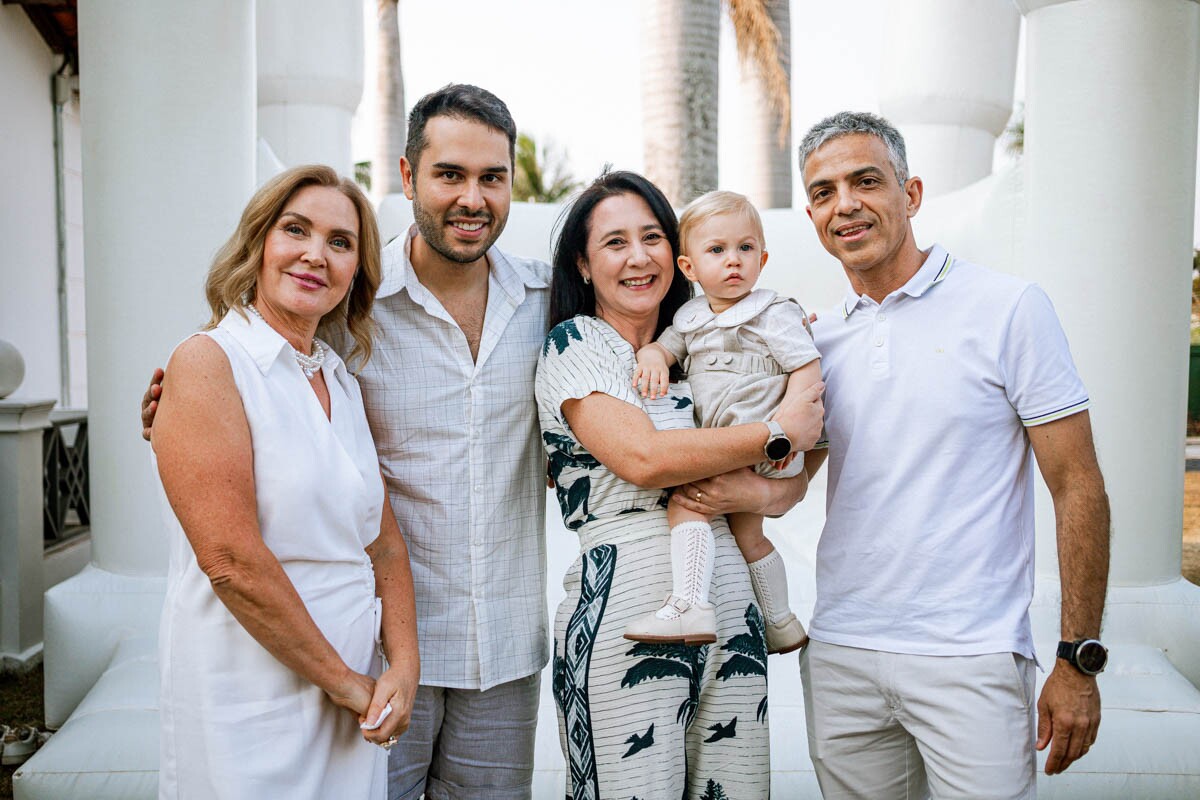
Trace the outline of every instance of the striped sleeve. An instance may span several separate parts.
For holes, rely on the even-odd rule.
[[[539,405],[551,413],[561,422],[565,422],[561,412],[562,403],[570,399],[581,399],[595,392],[606,394],[641,408],[642,404],[632,385],[632,378],[635,362],[631,348],[626,347],[627,352],[620,353],[590,317],[576,317],[559,324],[548,334],[538,367],[537,390]]]
[[[1049,297],[1038,285],[1030,284],[1017,299],[1002,346],[1000,369],[1005,381],[1005,389],[1010,402],[1026,427],[1044,424],[1084,411],[1089,407],[1089,398],[1072,359],[1067,339]]]

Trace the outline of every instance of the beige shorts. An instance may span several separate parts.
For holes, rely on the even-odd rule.
[[[812,641],[800,655],[810,754],[824,799],[863,798],[878,800],[917,798],[1035,798],[1034,661],[1010,652],[968,656],[920,656],[860,649]]]

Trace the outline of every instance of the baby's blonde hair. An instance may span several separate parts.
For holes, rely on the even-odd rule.
[[[688,238],[694,229],[711,218],[725,214],[741,214],[747,217],[756,229],[760,246],[765,250],[765,241],[761,218],[757,210],[747,197],[735,192],[724,190],[714,190],[700,196],[687,205],[679,217],[679,231],[680,253],[688,255]]]

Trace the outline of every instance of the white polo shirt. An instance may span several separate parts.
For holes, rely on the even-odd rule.
[[[1011,651],[1034,657],[1028,612],[1034,581],[1034,460],[1025,429],[1086,410],[1089,399],[1073,364],[1066,339],[1047,295],[1036,285],[956,259],[935,244],[919,272],[880,303],[849,292],[840,310],[819,319],[813,333],[823,358],[829,461],[827,515],[816,558],[817,601],[809,632],[813,639],[846,646],[923,655],[967,655]]]

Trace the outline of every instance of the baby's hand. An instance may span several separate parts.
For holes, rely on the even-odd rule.
[[[633,385],[640,393],[643,398],[656,399],[667,396],[669,384],[669,370],[663,367],[639,365],[634,374]]]
[[[675,359],[662,346],[652,342],[640,348],[636,354],[637,364],[633,379],[633,387],[638,390],[643,398],[655,399],[667,396],[669,385],[669,370]]]

